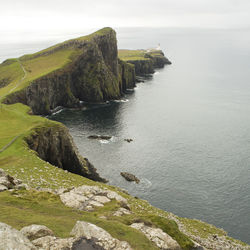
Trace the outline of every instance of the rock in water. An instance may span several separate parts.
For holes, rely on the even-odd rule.
[[[8,225],[4,223],[0,223],[0,250],[35,250],[36,248],[22,233]]]
[[[87,139],[96,139],[103,140],[107,140],[111,139],[112,136],[104,135],[91,135],[87,137],[89,138]]]
[[[36,225],[34,224],[29,226],[23,227],[20,231],[21,233],[27,237],[31,241],[42,237],[49,236],[54,236],[54,232],[45,226],[41,225]]]
[[[129,143],[133,141],[133,139],[124,139],[124,141],[127,141]]]
[[[130,173],[126,172],[122,172],[120,173],[122,177],[123,176],[126,180],[131,182],[134,181],[138,184],[140,181],[136,176]]]

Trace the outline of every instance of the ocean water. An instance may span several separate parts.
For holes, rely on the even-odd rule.
[[[125,28],[117,30],[119,48],[144,48],[155,47],[160,43],[162,49],[173,64],[160,69],[143,83],[139,83],[133,92],[123,97],[122,101],[112,102],[108,105],[92,105],[86,110],[65,110],[52,116],[51,119],[63,122],[69,129],[81,153],[91,161],[102,176],[108,179],[110,184],[119,186],[128,190],[131,194],[147,200],[153,205],[181,216],[200,219],[225,229],[231,236],[250,243],[250,100],[250,30],[221,30]],[[16,44],[3,43],[0,50],[0,60],[46,47],[72,35],[61,35],[50,37],[44,37],[43,41],[29,41],[20,39]],[[133,173],[141,180],[140,184],[129,183],[120,176],[121,170]],[[111,135],[112,139],[108,141],[91,140],[86,137],[93,134]],[[134,142],[126,143],[124,138],[132,138]]]

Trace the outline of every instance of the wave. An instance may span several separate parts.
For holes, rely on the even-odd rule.
[[[130,102],[129,101],[128,99],[121,99],[119,100],[113,100],[113,102],[120,103]]]
[[[147,178],[144,178],[140,179],[139,187],[142,189],[147,189],[151,187],[152,186],[152,182],[148,179]]]
[[[100,140],[98,141],[102,144],[106,144],[110,143],[110,140]]]
[[[60,113],[65,109],[63,108],[60,109],[56,111],[52,112],[51,116],[53,116]]]

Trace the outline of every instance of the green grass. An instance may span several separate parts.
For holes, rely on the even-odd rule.
[[[118,51],[118,56],[121,60],[126,61],[130,61],[145,60],[149,60],[149,58],[145,58],[146,51],[144,50],[125,50],[123,49]]]
[[[118,202],[114,200],[108,203],[103,207],[97,209],[93,212],[87,212],[75,210],[67,207],[63,205],[58,196],[45,192],[40,192],[33,190],[17,190],[12,192],[4,192],[0,193],[0,204],[1,210],[0,217],[0,221],[8,224],[18,229],[31,224],[38,224],[45,225],[54,231],[57,237],[69,237],[71,231],[77,220],[83,220],[98,225],[110,233],[114,237],[120,240],[126,240],[135,249],[157,249],[157,247],[146,238],[141,232],[130,227],[129,225],[139,220],[157,227],[159,227],[174,238],[181,245],[183,249],[190,249],[194,244],[184,235],[178,230],[178,227],[174,221],[147,213],[142,218],[135,212],[131,215],[120,217],[112,216],[112,213],[117,210],[120,206]],[[106,216],[108,219],[101,219],[100,216]]]
[[[26,191],[17,191],[13,192],[4,192],[0,193],[0,204],[1,210],[0,217],[0,221],[8,224],[17,229],[20,229],[25,226],[32,224],[39,224],[44,225],[53,230],[57,237],[70,237],[70,232],[77,221],[81,220],[96,224],[109,232],[114,237],[120,240],[125,240],[135,249],[141,250],[146,249],[157,249],[142,233],[128,226],[117,221],[107,220],[100,218],[103,209],[111,210],[112,207],[118,207],[118,205],[113,201],[109,203],[101,210],[94,212],[88,212],[78,211],[64,206],[61,202],[58,196],[46,192]]]
[[[144,60],[142,61],[149,60],[150,60],[150,57],[162,57],[162,51],[158,50],[153,50],[153,49],[149,51],[145,50],[130,50],[122,49],[118,51],[118,56],[121,60],[129,62],[130,61],[138,61]]]

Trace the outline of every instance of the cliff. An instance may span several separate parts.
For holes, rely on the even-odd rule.
[[[119,50],[118,54],[120,59],[127,63],[132,64],[135,66],[135,74],[139,76],[141,76],[154,73],[154,69],[158,68],[162,68],[167,64],[171,64],[171,62],[165,57],[164,53],[160,50],[147,50],[149,51],[143,50]]]
[[[40,128],[34,129],[32,133],[28,136],[25,139],[30,149],[36,151],[41,159],[53,165],[68,171],[88,178],[97,181],[106,182],[106,180],[100,177],[93,165],[89,162],[87,158],[83,158],[78,152],[78,150],[74,143],[72,138],[69,133],[67,128],[61,125],[51,126]]]
[[[55,180],[48,178],[48,174],[51,170],[53,172],[56,167],[61,170],[61,174],[64,174],[64,170],[97,181],[105,182],[106,180],[100,177],[91,163],[80,155],[67,128],[61,124],[39,116],[29,115],[30,111],[29,107],[20,104],[8,105],[0,104],[0,132],[0,163],[1,167],[6,168],[12,173],[14,173],[29,185],[35,184],[36,186],[41,185],[53,185]],[[40,170],[36,173],[35,169],[39,169]],[[63,175],[61,179],[65,179]]]
[[[105,28],[88,36],[70,40],[34,54],[21,57],[19,59],[5,62],[0,66],[0,70],[9,72],[10,76],[18,66],[23,68],[24,75],[21,79],[22,73],[11,83],[15,81],[14,90],[10,85],[6,84],[8,74],[1,79],[2,85],[8,91],[4,98],[4,103],[9,104],[20,102],[31,107],[34,114],[41,114],[45,115],[58,106],[71,107],[78,107],[79,101],[92,102],[103,102],[108,100],[120,98],[127,87],[132,87],[135,82],[135,74],[132,67],[123,62],[118,63],[118,57],[116,35],[115,31],[109,28]]]

